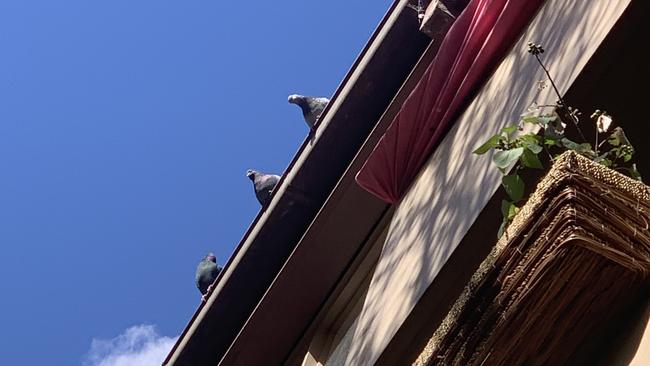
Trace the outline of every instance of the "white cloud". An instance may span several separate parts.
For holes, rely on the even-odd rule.
[[[84,365],[89,366],[160,366],[176,341],[178,337],[173,338],[159,335],[153,325],[138,325],[127,328],[125,332],[110,340],[92,339],[91,348],[86,357]]]

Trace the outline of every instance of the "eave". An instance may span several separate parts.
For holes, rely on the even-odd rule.
[[[324,203],[399,89],[431,40],[417,29],[417,13],[406,7],[407,1],[395,1],[335,93],[319,124],[318,129],[313,139],[305,141],[283,175],[269,206],[256,217],[215,283],[215,287],[205,303],[200,305],[165,361],[164,365],[192,365],[215,364],[220,361]]]
[[[368,137],[296,247],[220,363],[224,365],[281,364],[296,346],[304,350],[306,344],[297,344],[341,278],[358,254],[363,250],[376,226],[391,208],[386,204],[359,187],[354,180],[356,174],[421,76],[436,54],[438,43],[432,42]],[[253,347],[257,352],[249,352]]]
[[[225,365],[280,364],[293,364],[301,362],[295,358],[306,352],[310,335],[319,324],[320,310],[327,307],[327,303],[336,298],[337,284],[348,282],[344,277],[354,268],[356,259],[364,255],[377,228],[392,211],[390,207],[359,187],[353,179],[385,131],[436,55],[442,39],[453,22],[453,15],[444,12],[442,16],[429,11],[429,16],[423,23],[435,28],[436,36],[426,49],[376,124],[317,215],[221,361]],[[438,4],[431,3],[436,9]]]

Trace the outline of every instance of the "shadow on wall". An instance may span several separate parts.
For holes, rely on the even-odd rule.
[[[354,337],[357,341],[350,349],[346,364],[373,364],[444,264],[499,185],[500,173],[488,162],[490,157],[474,155],[470,152],[505,125],[518,121],[520,116],[533,101],[543,104],[556,102],[551,87],[537,91],[537,82],[546,78],[535,61],[526,51],[527,41],[543,44],[546,50],[543,57],[550,69],[560,90],[565,92],[629,1],[606,1],[576,2],[561,0],[548,0],[529,28],[483,88],[480,95],[472,102],[445,138],[398,206],[378,265],[373,277]],[[495,242],[496,238],[484,238]]]

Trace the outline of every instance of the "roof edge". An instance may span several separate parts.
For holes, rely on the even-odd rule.
[[[407,8],[408,0],[396,0],[388,10],[353,64],[334,93],[328,106],[323,112],[322,117],[313,139],[306,138],[285,171],[267,209],[259,212],[245,233],[242,239],[230,258],[221,271],[206,302],[201,303],[186,326],[163,363],[163,365],[171,365],[177,362],[185,346],[215,302],[224,286],[227,282],[243,256],[251,246],[260,230],[266,225],[271,214],[278,210],[282,198],[292,187],[293,180],[305,161],[310,155],[313,149],[324,136],[331,121],[336,115],[339,108],[366,69],[366,65],[370,61],[388,33],[393,27],[399,15]]]

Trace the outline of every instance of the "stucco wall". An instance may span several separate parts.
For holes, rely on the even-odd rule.
[[[640,322],[645,322],[645,327],[642,335],[635,352],[634,356],[629,365],[632,366],[637,366],[650,365],[650,303],[648,303],[646,307],[646,311],[645,316],[640,319]]]
[[[537,82],[544,78],[533,58],[527,53],[525,45],[529,41],[543,44],[547,51],[542,55],[554,76],[560,91],[566,91],[629,3],[629,0],[594,0],[590,1],[548,0],[516,45],[443,141],[396,210],[385,245],[371,283],[347,356],[346,365],[370,365],[374,363],[407,316],[449,257],[489,199],[499,186],[500,176],[488,157],[471,155],[472,150],[503,126],[518,120],[518,116],[534,101],[541,103],[556,101],[549,87],[538,93]]]

